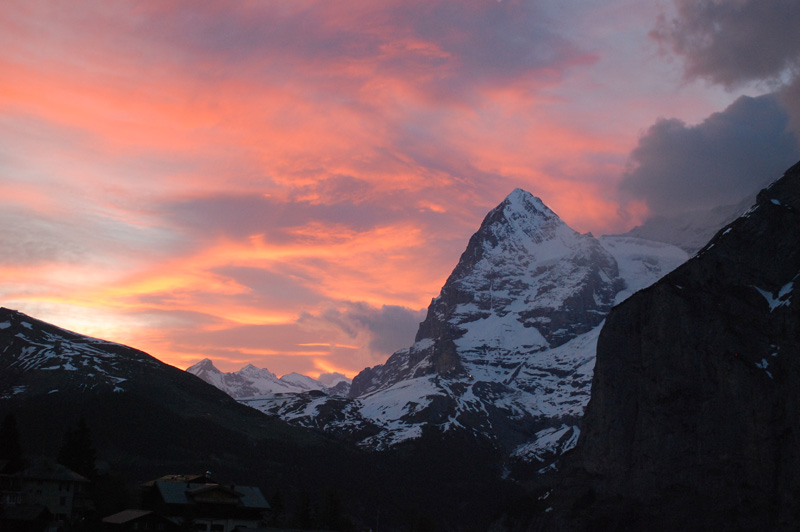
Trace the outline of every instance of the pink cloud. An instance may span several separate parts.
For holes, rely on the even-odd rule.
[[[59,324],[131,344],[182,367],[209,355],[227,370],[250,361],[276,372],[336,370],[350,374],[386,358],[404,335],[412,342],[415,320],[402,319],[402,331],[390,334],[382,320],[394,310],[407,319],[434,298],[483,216],[517,186],[539,195],[578,231],[622,231],[647,215],[641,204],[622,212],[615,190],[638,133],[625,119],[603,121],[607,114],[620,114],[632,96],[615,94],[613,110],[596,110],[606,94],[596,69],[605,59],[602,50],[570,29],[591,19],[591,13],[560,12],[524,1],[391,1],[385,2],[193,2],[89,3],[15,2],[0,15],[0,68],[12,83],[0,83],[0,208],[0,221],[20,229],[0,239],[5,252],[0,301]],[[638,105],[647,110],[654,99],[639,95]]]

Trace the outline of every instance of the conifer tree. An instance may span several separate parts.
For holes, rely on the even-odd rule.
[[[283,499],[283,495],[280,488],[276,488],[269,500],[270,509],[273,523],[276,524],[280,523],[282,521],[285,508]]]
[[[304,529],[311,528],[314,520],[312,502],[310,495],[303,488],[300,492],[293,517],[293,522],[294,526]]]
[[[0,426],[0,460],[7,460],[7,464],[5,465],[4,472],[9,473],[15,472],[20,470],[24,467],[23,460],[23,453],[20,441],[20,436],[15,417],[13,413],[8,413]]]
[[[322,524],[328,529],[336,531],[345,530],[347,527],[347,522],[343,515],[341,502],[338,491],[334,488],[330,488],[325,491],[321,513]]]
[[[78,421],[74,429],[68,429],[65,433],[62,445],[57,458],[58,462],[79,474],[90,479],[95,477],[96,473],[95,463],[97,454],[91,440],[91,434],[85,418],[81,417]]]

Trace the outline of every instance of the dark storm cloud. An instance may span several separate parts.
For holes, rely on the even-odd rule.
[[[790,117],[790,129],[800,136],[800,76],[797,76],[794,81],[784,87],[777,93],[779,99],[788,112]]]
[[[741,97],[722,112],[713,114],[699,125],[689,126],[676,119],[660,120],[648,130],[632,153],[630,159],[632,167],[625,175],[621,184],[621,190],[632,197],[645,200],[654,215],[666,215],[736,203],[777,177],[800,157],[797,136],[787,131],[789,117],[773,94],[756,98]]]
[[[662,19],[652,35],[685,60],[686,74],[689,79],[701,77],[730,88],[745,82],[766,80],[777,81],[782,76],[794,77],[800,64],[800,40],[797,36],[797,30],[800,25],[800,4],[795,0],[676,0],[677,17],[671,20]]]
[[[800,106],[793,96],[799,93],[800,41],[795,34],[800,21],[800,6],[796,0],[675,0],[678,15],[669,20],[663,17],[651,35],[683,59],[686,79],[704,79],[729,89],[751,82],[764,82],[777,91],[773,94],[755,98],[741,97],[722,112],[713,114],[698,126],[689,126],[678,120],[660,120],[647,131],[630,157],[631,168],[625,175],[619,188],[633,198],[645,199],[653,214],[675,214],[680,212],[736,203],[777,177],[799,158]]]

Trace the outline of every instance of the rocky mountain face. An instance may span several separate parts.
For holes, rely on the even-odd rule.
[[[687,254],[674,246],[628,237],[595,237],[572,230],[538,199],[523,190],[516,190],[488,214],[438,296],[433,300],[412,346],[395,353],[382,365],[366,369],[353,379],[349,399],[327,397],[319,393],[283,394],[247,399],[246,404],[300,425],[319,428],[347,437],[370,449],[384,449],[421,435],[424,428],[445,431],[463,431],[490,440],[508,455],[546,467],[577,440],[579,423],[589,396],[597,336],[607,313],[615,303],[651,283],[686,260]]]
[[[800,163],[759,194],[754,207],[715,236],[696,256],[647,290],[639,292],[611,311],[599,339],[592,392],[579,442],[551,502],[544,530],[795,530],[800,520],[800,363],[800,173]]]
[[[312,391],[318,391],[327,395],[338,396],[347,396],[350,388],[350,380],[339,374],[324,374],[326,384],[318,380],[296,373],[292,373],[279,378],[267,369],[259,369],[252,365],[248,365],[236,372],[229,372],[225,373],[216,368],[211,360],[205,359],[185,370],[224,391],[234,399],[243,399],[274,394],[295,393],[302,393]]]

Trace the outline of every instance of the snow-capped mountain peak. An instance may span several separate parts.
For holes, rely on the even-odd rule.
[[[281,376],[281,381],[294,386],[303,390],[321,390],[325,387],[320,382],[310,377],[294,372]]]
[[[219,369],[215,367],[212,360],[206,358],[191,367],[195,370],[191,373],[197,374],[199,372],[204,372],[221,373]]]
[[[486,215],[439,294],[433,299],[412,345],[393,354],[384,364],[363,370],[352,382],[348,400],[305,393],[258,398],[245,401],[251,406],[297,424],[325,429],[356,441],[364,447],[381,449],[421,435],[424,424],[443,430],[465,430],[492,440],[512,456],[545,464],[577,441],[579,420],[588,401],[598,334],[607,312],[623,298],[653,282],[689,258],[685,252],[673,246],[624,237],[596,237],[574,231],[540,200],[522,189],[516,189]],[[286,375],[280,381],[294,381]]]
[[[539,199],[518,188],[485,217],[438,296],[433,299],[413,345],[392,355],[385,364],[364,370],[352,381],[351,396],[362,402],[361,414],[386,428],[366,444],[381,447],[417,434],[420,423],[430,422],[444,429],[459,427],[494,436],[506,446],[522,445],[518,454],[553,452],[576,441],[578,420],[588,399],[597,334],[606,314],[618,300],[617,296],[643,288],[687,259],[686,253],[672,246],[645,242],[639,239],[597,238],[574,231]]]
[[[552,235],[551,231],[559,227],[567,227],[565,223],[549,208],[544,204],[542,200],[521,189],[517,188],[501,203],[499,207],[508,224],[512,226],[517,234],[525,234],[535,242],[540,242],[547,239]]]

